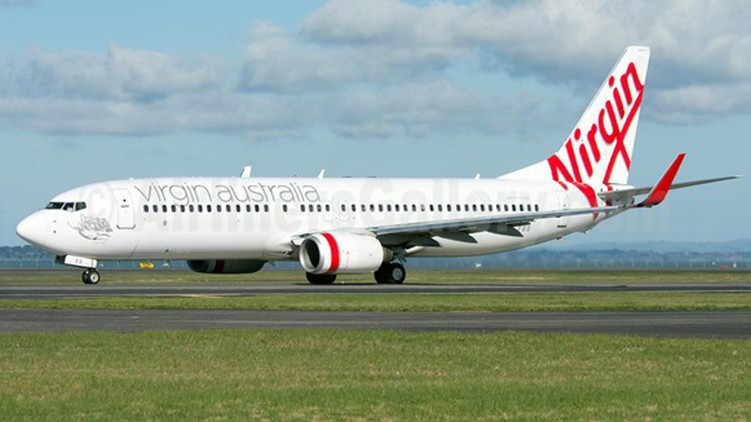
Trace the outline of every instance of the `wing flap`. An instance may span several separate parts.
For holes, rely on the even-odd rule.
[[[371,227],[367,230],[378,236],[399,235],[435,235],[440,236],[445,233],[456,232],[472,233],[486,231],[518,237],[521,233],[513,227],[521,225],[540,219],[589,214],[606,213],[618,210],[621,207],[610,206],[606,207],[560,210],[475,218],[462,219],[428,222],[421,222]]]

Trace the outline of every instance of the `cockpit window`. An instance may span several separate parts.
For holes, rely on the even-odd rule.
[[[86,202],[51,202],[47,204],[46,209],[51,210],[61,210],[65,211],[72,212],[83,210],[87,208]]]

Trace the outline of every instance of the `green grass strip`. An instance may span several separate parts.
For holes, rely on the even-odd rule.
[[[751,416],[751,340],[736,340],[639,338],[618,336],[508,333],[414,333],[371,331],[233,331],[227,332],[0,334],[0,420],[45,420],[68,421],[91,420],[275,420],[294,421],[327,420],[464,420],[748,420]]]
[[[654,292],[571,292],[529,293],[516,292],[512,293],[446,294],[294,294],[241,297],[208,296],[164,298],[127,298],[57,299],[53,300],[33,299],[0,299],[0,308],[135,309],[238,309],[271,310],[354,311],[637,311],[660,310],[730,310],[751,309],[751,293]]]

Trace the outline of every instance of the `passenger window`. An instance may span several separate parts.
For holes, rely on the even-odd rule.
[[[288,212],[288,206],[285,204],[283,204],[282,208],[283,212],[286,212],[284,213]]]
[[[379,212],[383,212],[384,209],[383,204],[378,204],[378,210]]]
[[[399,212],[400,210],[400,206],[399,204],[395,204],[394,207],[395,212]]]
[[[304,213],[306,211],[306,207],[305,204],[301,204],[300,207],[300,211]]]
[[[539,204],[535,204],[535,211],[538,212],[539,212]]]
[[[391,212],[392,210],[391,204],[387,204],[386,206],[386,210],[387,212]]]
[[[149,207],[148,205],[144,205],[143,208],[144,212],[147,213],[149,212]]]
[[[269,206],[268,204],[264,204],[264,211],[267,212],[269,211]]]
[[[416,204],[412,204],[412,210],[413,212],[417,212],[417,206]]]
[[[316,207],[317,212],[322,212],[322,208],[321,204],[317,204]]]
[[[246,204],[246,208],[245,206],[246,213],[250,213],[252,210],[252,209],[250,204]]]
[[[330,212],[331,210],[331,208],[329,204],[326,204],[325,206],[325,210],[326,212]]]
[[[476,212],[478,207],[476,206],[478,205],[474,204],[472,206],[472,211]]]
[[[471,211],[470,210],[470,206],[467,204],[464,205],[465,212]]]
[[[157,205],[153,205],[152,208],[154,213],[158,212],[158,207]]]
[[[177,208],[176,205],[171,205],[171,210],[173,213],[177,212]]]
[[[452,207],[451,204],[447,204],[446,207],[447,212],[451,212],[452,211]]]
[[[163,213],[167,213],[168,212],[168,208],[167,205],[162,205],[162,211]]]
[[[223,212],[222,211],[222,209],[221,205],[217,205],[216,207],[216,211],[219,213]]]
[[[506,212],[510,211],[509,210],[508,204],[504,204],[504,211]]]
[[[425,212],[426,210],[425,204],[420,204],[420,210],[421,212]]]
[[[516,210],[516,205],[514,204],[512,204],[511,208],[514,213]]]
[[[184,213],[186,210],[186,206],[184,205],[180,205],[180,211]]]
[[[370,204],[370,210],[371,212],[375,212],[375,206],[374,204]]]
[[[261,205],[256,204],[254,207],[256,213],[259,213],[261,209],[260,206]]]
[[[202,213],[203,211],[203,206],[199,204],[198,206],[197,204],[197,209],[199,213]]]
[[[532,207],[531,204],[527,204],[527,211],[531,212],[532,211]]]
[[[237,213],[241,213],[242,211],[241,205],[237,204],[236,207],[236,211]]]
[[[190,213],[193,213],[195,209],[194,208],[194,204],[193,206],[192,204],[188,206],[188,209]]]
[[[480,206],[480,211],[484,212],[485,210],[485,206],[486,205],[482,204]]]

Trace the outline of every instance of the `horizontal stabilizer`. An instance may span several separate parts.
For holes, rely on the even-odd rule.
[[[652,207],[664,201],[668,191],[678,189],[700,185],[714,183],[736,179],[742,177],[738,175],[676,183],[672,183],[685,156],[682,152],[674,161],[655,186],[649,187],[630,188],[598,193],[600,198],[609,203],[630,203],[633,197],[640,195],[648,194],[647,198],[633,207]]]

